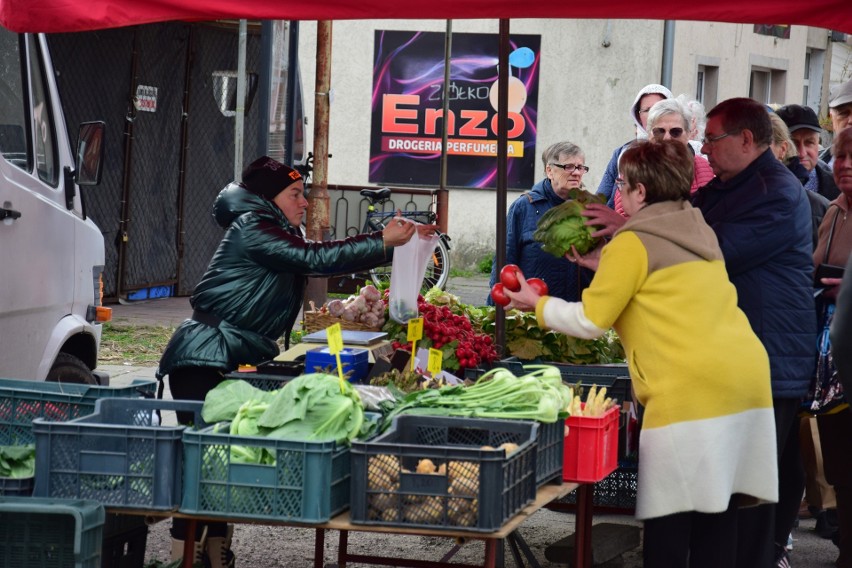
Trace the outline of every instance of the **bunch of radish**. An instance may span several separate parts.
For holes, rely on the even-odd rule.
[[[358,295],[353,295],[344,300],[330,300],[326,306],[328,313],[332,316],[341,318],[346,321],[362,323],[371,328],[380,328],[385,322],[385,307],[380,291],[373,285],[366,285],[360,290]]]
[[[522,272],[518,266],[514,264],[508,264],[501,268],[499,282],[495,283],[491,290],[491,296],[495,304],[506,307],[512,300],[506,295],[506,290],[518,292],[521,288],[518,275],[524,276]],[[548,288],[546,284],[543,280],[534,277],[525,279],[531,288],[540,296],[548,295]]]

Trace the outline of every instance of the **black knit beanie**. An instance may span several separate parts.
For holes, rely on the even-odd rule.
[[[265,197],[271,201],[282,191],[293,183],[302,179],[301,173],[267,156],[263,156],[250,164],[242,173],[242,185],[250,191],[258,195]]]

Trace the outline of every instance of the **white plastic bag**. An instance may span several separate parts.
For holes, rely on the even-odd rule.
[[[410,319],[418,316],[417,300],[425,274],[427,263],[432,261],[433,252],[437,244],[438,236],[421,237],[416,231],[411,239],[405,244],[394,249],[389,292],[389,315],[395,321],[402,324],[406,323]]]

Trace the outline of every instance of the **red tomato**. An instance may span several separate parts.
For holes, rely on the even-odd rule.
[[[546,296],[549,292],[547,284],[542,280],[538,278],[531,278],[526,281],[536,293],[540,296]]]
[[[491,292],[491,296],[495,303],[496,304],[502,306],[506,306],[512,301],[506,294],[502,283],[498,282],[492,287]]]
[[[514,264],[507,264],[501,269],[500,276],[500,281],[506,289],[515,292],[520,290],[520,284],[517,275],[522,273],[518,266]]]

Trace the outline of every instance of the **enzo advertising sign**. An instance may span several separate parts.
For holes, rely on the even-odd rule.
[[[370,167],[369,182],[378,184],[438,186],[439,182],[443,126],[444,66],[444,34],[435,32],[376,31],[373,76]],[[496,188],[498,44],[497,34],[456,33],[452,37],[451,83],[448,90],[449,101],[447,154],[448,158],[447,185],[455,187]],[[532,187],[534,174],[540,35],[512,35],[511,40],[508,129],[508,186],[514,188]]]

